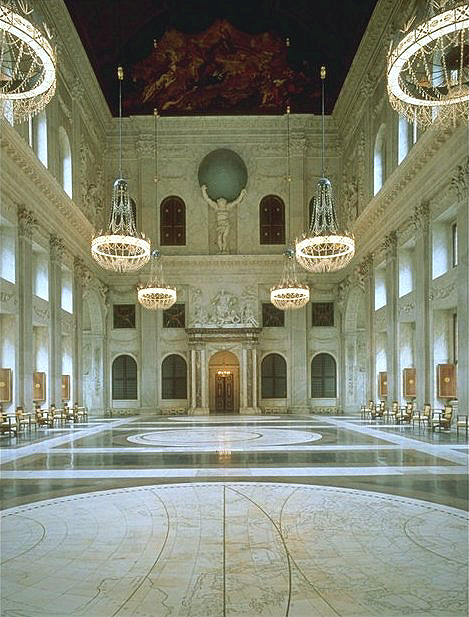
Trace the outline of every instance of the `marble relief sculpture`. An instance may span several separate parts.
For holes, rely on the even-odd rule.
[[[216,200],[212,200],[207,193],[207,185],[201,185],[202,193],[204,200],[216,211],[217,239],[217,243],[220,253],[227,253],[228,242],[227,242],[230,229],[229,212],[243,200],[246,194],[246,190],[242,189],[238,197],[233,202],[228,202],[226,198],[221,197]]]
[[[205,304],[202,303],[202,292],[199,288],[191,290],[191,301],[190,320],[189,325],[194,328],[253,327],[258,327],[258,320],[255,313],[255,308],[257,300],[251,292],[248,288],[238,295],[222,289]]]

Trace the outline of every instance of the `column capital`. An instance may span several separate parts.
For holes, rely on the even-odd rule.
[[[397,246],[397,235],[396,231],[392,231],[387,235],[386,235],[383,241],[382,245],[386,254],[386,257],[389,258],[395,257]]]
[[[20,206],[17,211],[19,235],[28,239],[32,239],[33,230],[36,225],[37,227],[37,220],[34,216],[33,212],[29,210],[22,206]]]
[[[79,282],[83,287],[87,287],[91,283],[92,276],[90,272],[86,267],[82,259],[76,256],[73,263],[74,269],[74,276],[77,282]]]
[[[464,163],[456,167],[455,172],[450,182],[450,188],[457,196],[459,202],[463,201],[467,201],[469,186],[469,157],[467,157]]]
[[[372,272],[373,264],[373,255],[370,253],[365,256],[365,257],[360,263],[357,268],[356,271],[359,286],[364,291],[366,287],[366,283],[370,276]]]
[[[411,217],[412,223],[416,232],[420,233],[424,233],[428,232],[429,228],[430,218],[430,206],[429,201],[423,201],[414,208],[414,212]]]
[[[49,239],[50,255],[52,259],[56,261],[61,261],[64,255],[65,247],[63,240],[55,234],[51,234]]]

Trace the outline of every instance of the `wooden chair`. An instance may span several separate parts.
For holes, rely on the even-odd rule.
[[[431,426],[432,415],[432,411],[431,404],[429,403],[425,403],[424,408],[422,412],[420,417],[420,421],[425,425],[426,424],[428,428],[429,427]]]
[[[465,429],[465,433],[467,437],[468,434],[469,428],[469,416],[467,415],[462,415],[458,414],[456,417],[456,425],[457,435],[459,435],[459,429]]]
[[[390,421],[396,421],[396,418],[399,413],[399,406],[398,401],[394,400],[392,403],[391,408],[388,409],[387,413],[387,417],[388,417]]]
[[[373,407],[370,412],[371,418],[372,420],[376,419],[383,418],[385,413],[385,403],[382,401],[376,405],[373,405]]]
[[[4,433],[7,432],[16,436],[17,432],[17,428],[15,423],[13,422],[14,418],[8,415],[6,411],[0,410],[0,433]]]
[[[15,412],[17,432],[18,434],[23,428],[26,429],[26,428],[31,432],[31,414],[26,414],[24,411],[22,406],[17,406]]]
[[[35,413],[35,421],[38,427],[47,426],[51,426],[50,423],[47,412],[43,411],[40,406],[36,406]]]
[[[406,422],[410,423],[412,419],[413,411],[413,404],[412,402],[408,402],[404,408],[402,408],[396,417],[396,420],[398,424]]]
[[[450,430],[452,420],[453,410],[451,405],[445,405],[443,412],[433,419],[432,420],[432,430],[434,431],[438,428],[439,432],[442,428],[446,431]]]

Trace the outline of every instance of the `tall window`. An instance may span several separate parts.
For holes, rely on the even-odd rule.
[[[59,127],[59,146],[60,168],[59,170],[61,183],[64,190],[71,198],[72,196],[72,164],[70,142],[67,133],[63,127]]]
[[[336,363],[334,358],[330,354],[322,353],[315,356],[311,363],[311,394],[312,398],[336,398]]]
[[[186,243],[185,205],[183,200],[176,196],[171,196],[164,199],[161,204],[160,211],[160,245],[174,245],[179,246],[187,244]]]
[[[137,365],[134,359],[128,355],[121,355],[114,359],[112,366],[112,396],[113,400],[137,400]]]
[[[268,195],[261,200],[259,208],[260,234],[260,244],[285,244],[285,209],[283,200],[279,197],[274,195]]]
[[[386,127],[383,123],[377,132],[374,149],[374,190],[373,194],[376,195],[382,187],[385,177],[385,131]]]
[[[399,165],[407,155],[409,151],[411,143],[412,137],[412,125],[410,125],[405,116],[399,114],[398,119],[398,163]]]
[[[452,245],[452,266],[455,267],[458,265],[458,241],[457,224],[458,223],[454,222],[451,227]]]
[[[174,354],[168,356],[163,360],[162,367],[162,399],[187,399],[187,368],[186,361],[181,356]]]
[[[262,360],[261,369],[261,398],[286,398],[287,394],[286,360],[278,354],[269,354]]]
[[[35,125],[35,147],[34,149],[39,159],[46,168],[48,165],[48,155],[47,132],[47,120],[46,113],[44,110],[36,116],[33,120],[33,125]]]

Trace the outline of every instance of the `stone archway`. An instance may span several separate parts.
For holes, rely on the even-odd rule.
[[[210,413],[222,413],[226,414],[235,413],[239,413],[240,402],[239,389],[240,378],[239,375],[239,363],[238,359],[234,353],[227,351],[218,351],[209,359],[209,407]]]

